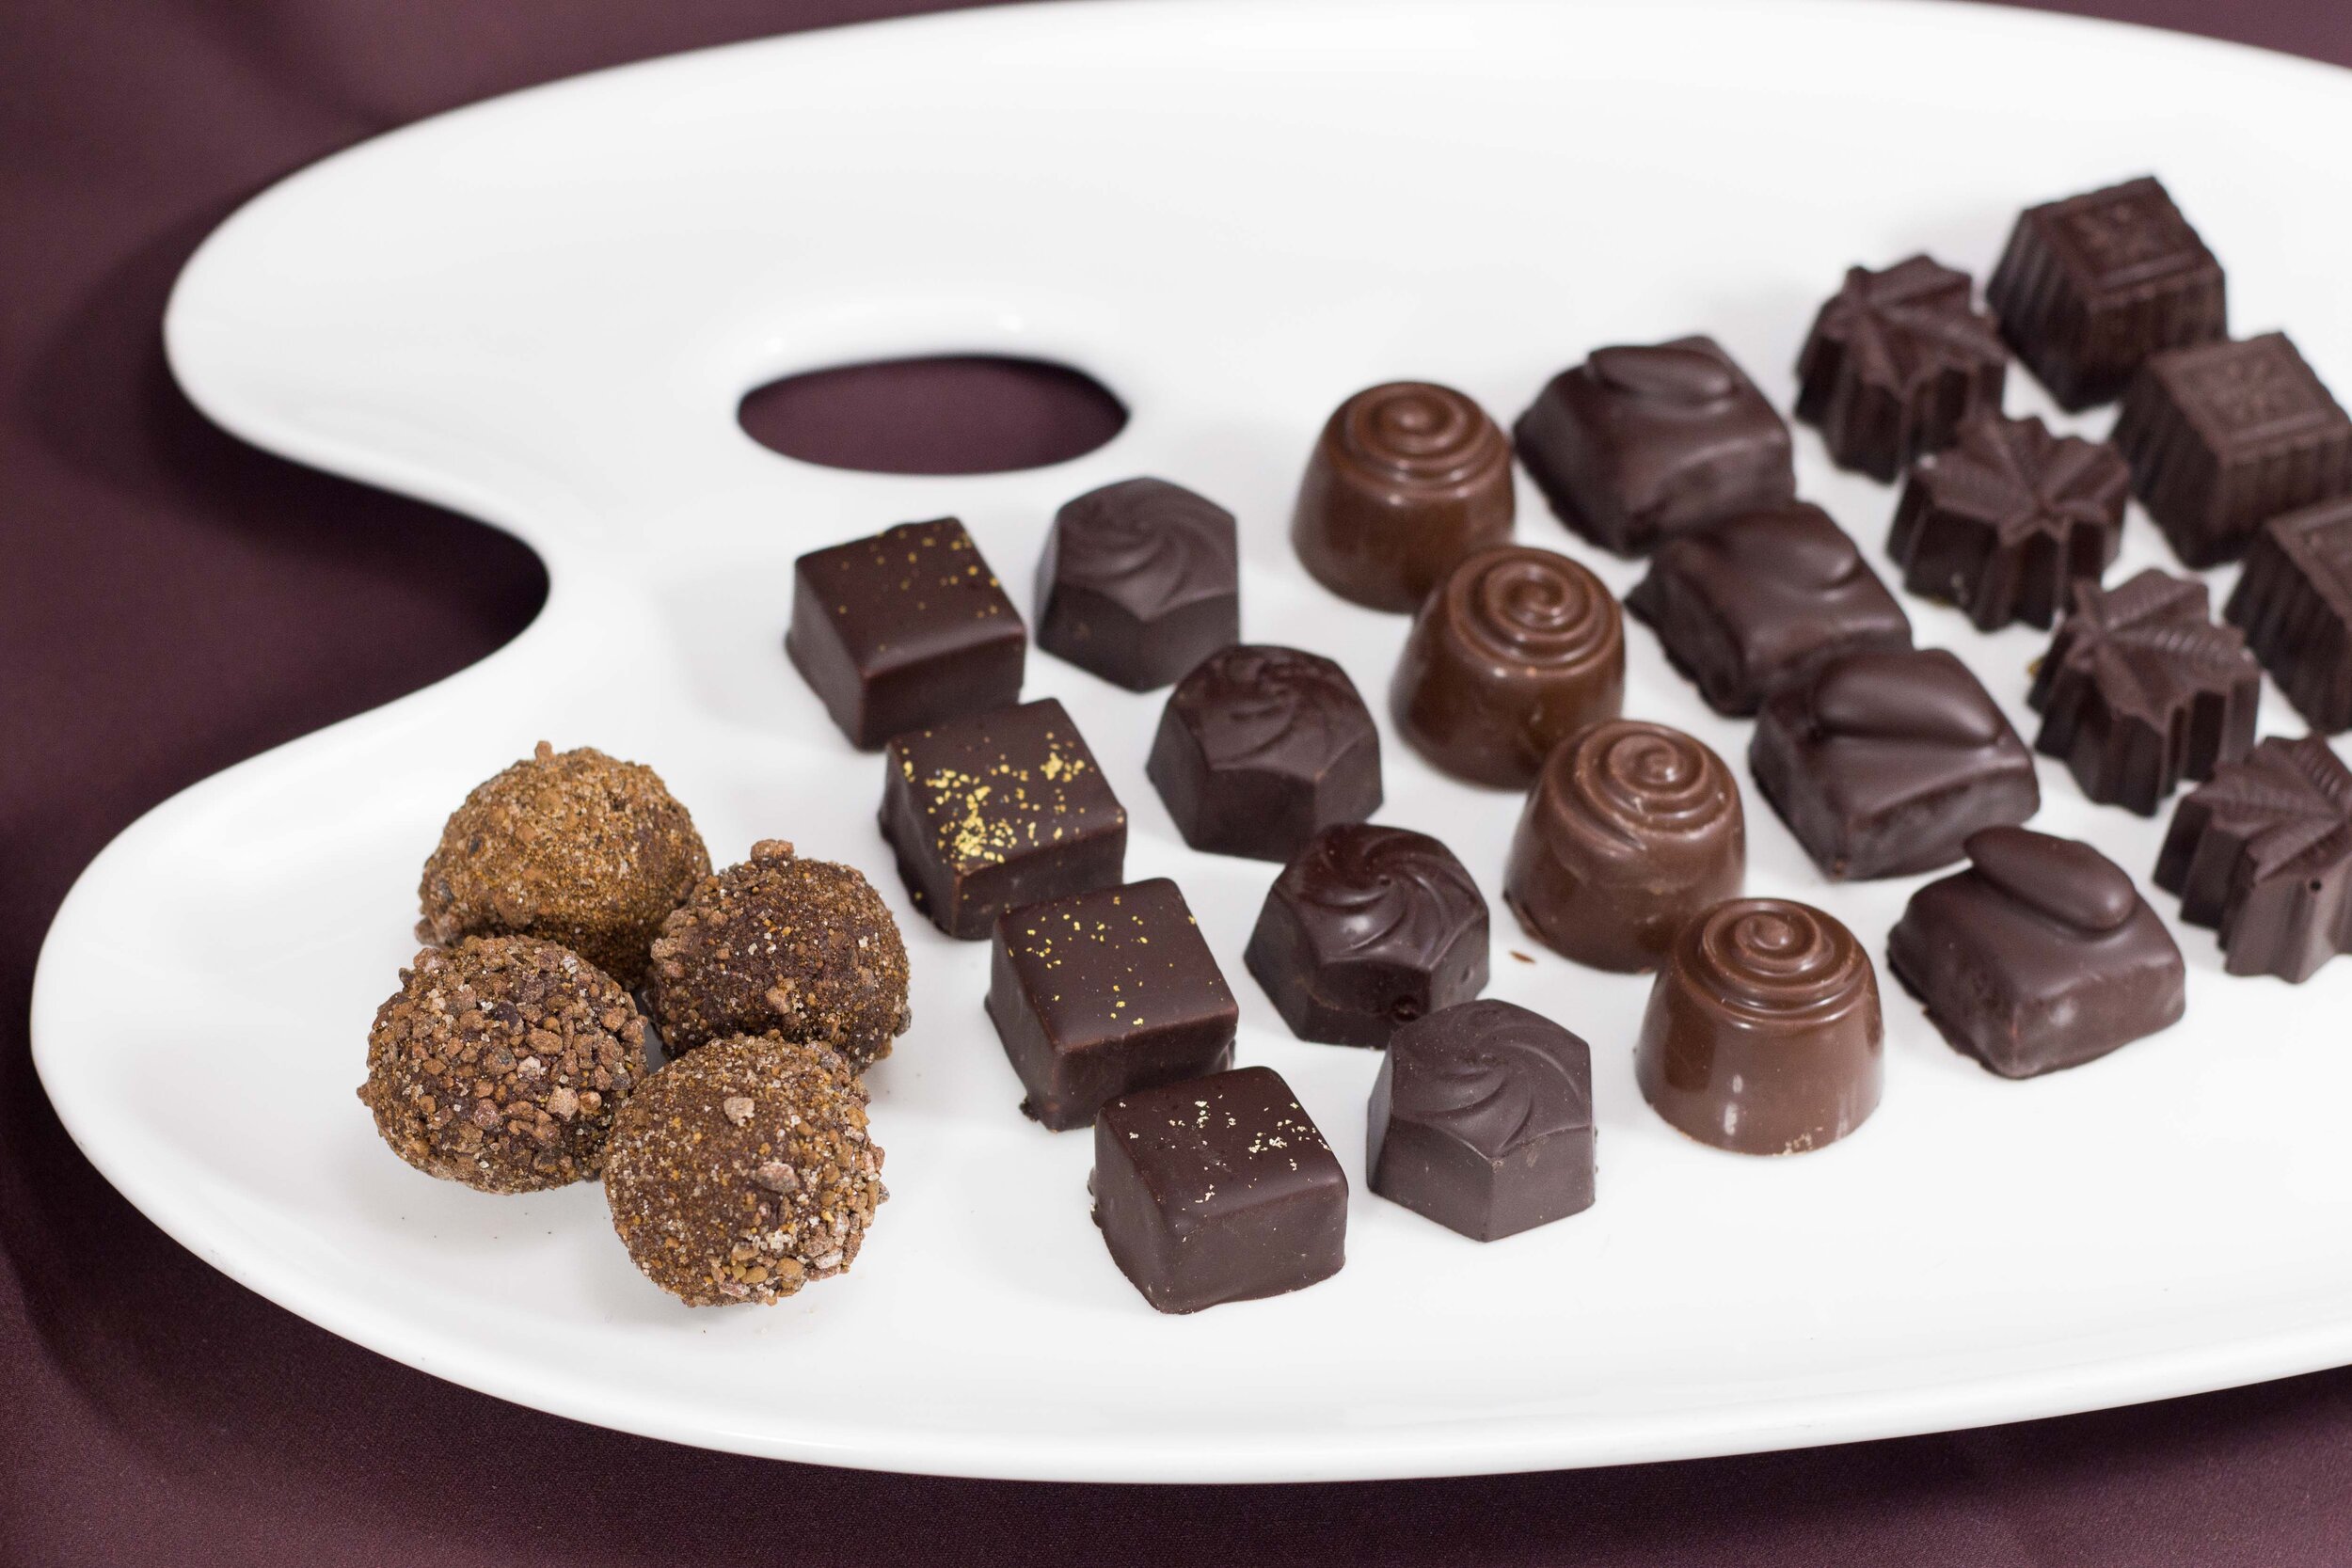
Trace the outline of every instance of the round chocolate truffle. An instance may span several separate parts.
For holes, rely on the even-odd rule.
[[[1406,740],[1440,769],[1472,783],[1523,789],[1535,780],[1553,746],[1590,723],[1618,715],[1622,703],[1625,659],[1621,610],[1604,585],[1581,565],[1549,550],[1508,545],[1478,551],[1455,563],[1416,614],[1391,687],[1391,714]]]
[[[1367,388],[1348,399],[1330,417],[1309,461],[1292,520],[1293,545],[1310,573],[1339,595],[1376,610],[1406,611],[1415,608],[1453,562],[1470,550],[1509,538],[1515,513],[1510,444],[1493,420],[1466,395],[1442,386],[1401,381]]]
[[[564,947],[528,937],[474,937],[453,948],[426,948],[401,975],[401,989],[379,1008],[369,1037],[368,1076],[358,1091],[387,1144],[407,1163],[431,1175],[493,1193],[536,1192],[596,1176],[617,1110],[644,1077],[644,1023],[627,993],[606,974]]]
[[[901,936],[887,907],[860,871],[834,863],[798,859],[787,842],[770,840],[755,844],[750,860],[703,879],[652,942],[648,1003],[672,1054],[691,1051],[725,1034],[760,1034],[834,1048],[858,1071],[890,1053],[893,1038],[910,1026],[909,965]]]
[[[532,755],[478,785],[448,820],[421,879],[419,940],[446,944],[478,934],[528,934],[569,947],[629,988],[644,980],[649,943],[662,921],[711,868],[707,849],[688,813],[652,769],[585,747],[559,753],[542,740]]]
[[[1698,1141],[1741,1154],[1800,1153],[1834,1142],[1859,1127],[1880,1101],[1883,1071],[1883,1022],[1879,991],[1869,958],[1847,927],[1817,909],[1782,899],[1746,898],[1725,902],[1685,924],[1654,984],[1637,1044],[1636,1076],[1646,1100],[1670,1124]]]
[[[884,1153],[867,1135],[866,1088],[840,1054],[819,1046],[740,1035],[725,1037],[670,1063],[649,1078],[615,1121],[605,1168],[605,1190],[616,1231],[642,1273],[690,1306],[773,1302],[850,1268],[886,1191],[879,1176]]]
[[[1693,915],[1740,892],[1744,874],[1744,822],[1738,784],[1726,765],[1707,746],[1677,730],[1647,721],[1613,719],[1586,728],[1552,752],[1522,812],[1506,862],[1503,897],[1532,936],[1565,957],[1598,969],[1635,973],[1658,966],[1682,926]]]

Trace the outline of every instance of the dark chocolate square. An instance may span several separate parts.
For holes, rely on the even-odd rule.
[[[986,1009],[1027,1093],[1023,1111],[1055,1131],[1089,1125],[1104,1103],[1120,1095],[1219,1071],[1229,1065],[1238,1020],[1238,1006],[1177,885],[1166,878],[1076,894],[1009,910],[995,921]]]
[[[1067,502],[1056,515],[1037,573],[1038,644],[1052,654],[1131,690],[1148,690],[1173,683],[1216,649],[1233,643],[1239,636],[1239,583],[1235,520],[1231,513],[1193,492],[1162,480],[1137,478],[1101,487]]]
[[[987,937],[997,915],[1011,906],[1114,884],[1121,879],[1127,817],[1083,737],[1058,701],[1047,699],[971,716],[894,736],[887,747],[880,825],[915,905],[945,933],[965,941]]]
[[[2225,618],[2244,630],[2249,647],[2296,709],[2315,730],[2334,734],[2352,727],[2352,497],[2289,514],[2265,524],[2249,548],[2242,575],[2226,606]]]
[[[871,750],[902,731],[1018,702],[1027,640],[1020,616],[961,522],[948,518],[897,526],[875,536],[804,554],[796,562],[793,611],[786,641],[787,655],[853,745]]]
[[[1331,1276],[1343,1263],[1348,1185],[1342,1166],[1282,1078],[1268,1068],[1251,1067],[1124,1096],[1106,1104],[1095,1122],[1094,1213],[1113,1259],[1154,1308],[1170,1313],[1193,1312],[1221,1303],[1286,1293]]]

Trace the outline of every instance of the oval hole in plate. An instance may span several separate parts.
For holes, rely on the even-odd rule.
[[[1127,423],[1127,409],[1099,380],[1071,366],[1048,361],[989,356],[946,356],[864,362],[820,369],[771,382],[744,395],[737,414],[743,430],[763,445],[795,459],[834,468],[898,474],[964,475],[1036,468],[1074,459],[1106,444]]]

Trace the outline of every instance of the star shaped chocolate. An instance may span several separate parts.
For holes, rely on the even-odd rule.
[[[2044,717],[2036,750],[2067,762],[2089,798],[2151,816],[2183,778],[2208,779],[2217,766],[2244,757],[2252,745],[2261,673],[2237,629],[2212,624],[2206,584],[2151,568],[2109,591],[2090,580],[2074,585],[2072,608],[2038,670],[2028,701]]]
[[[2182,800],[2154,872],[2158,886],[2182,895],[2184,922],[2217,928],[2227,969],[2233,974],[2272,974],[2297,984],[2352,943],[2346,917],[2352,907],[2352,774],[2322,736],[2312,736],[2292,741],[2270,737]]]
[[[1881,271],[1851,267],[1841,289],[1821,308],[1800,359],[1797,418],[1819,426],[1836,463],[1891,483],[1915,456],[1951,445],[1964,418],[1979,407],[1999,408],[2009,355],[1993,317],[1974,308],[1970,276],[1918,255]]]

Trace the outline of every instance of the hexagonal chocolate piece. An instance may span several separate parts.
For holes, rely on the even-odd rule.
[[[1239,596],[1235,520],[1231,513],[1187,489],[1155,478],[1136,478],[1098,488],[1067,502],[1057,513],[1039,565],[1036,589],[1038,646],[1116,684],[1139,692],[1168,685],[1239,635]]]

